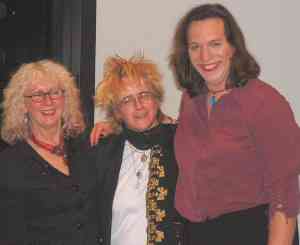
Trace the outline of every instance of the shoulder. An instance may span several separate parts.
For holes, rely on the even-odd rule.
[[[29,159],[30,159],[32,155],[30,147],[27,143],[23,142],[19,142],[12,146],[9,146],[0,153],[0,182],[4,181],[4,182],[13,176],[14,176],[14,180],[16,178],[20,178],[23,174],[25,171],[26,166],[25,162]]]
[[[280,124],[294,128],[296,124],[294,114],[291,107],[289,103],[283,95],[276,89],[270,85],[262,81],[258,80],[251,80],[245,87],[236,90],[240,90],[238,93],[234,93],[237,99],[237,103],[243,116],[247,121],[251,125],[263,125],[267,122],[271,124]]]
[[[187,91],[188,90],[183,90],[181,100],[181,104],[190,103],[191,103],[191,102],[193,98],[194,97],[191,97]]]
[[[120,134],[114,135],[110,135],[101,139],[97,145],[93,147],[92,147],[91,151],[95,153],[96,154],[102,154],[100,155],[107,154],[114,154],[114,150],[118,149],[119,147],[123,146],[123,145],[125,141],[123,134],[122,133]]]
[[[236,93],[236,97],[239,102],[241,106],[246,107],[247,111],[255,113],[257,111],[265,110],[276,111],[280,108],[285,109],[289,109],[290,107],[288,102],[284,96],[275,88],[269,84],[265,82],[258,79],[250,80],[243,88],[238,88],[238,93]]]
[[[71,137],[67,139],[66,140],[67,148],[70,154],[74,154],[78,152],[81,152],[88,151],[90,147],[89,139],[90,129],[86,129],[84,132],[79,135],[78,135],[75,137]]]
[[[161,134],[167,136],[173,137],[175,133],[177,126],[177,124],[161,124]]]
[[[286,101],[283,95],[275,88],[271,85],[265,82],[258,79],[254,79],[256,80],[250,80],[244,87],[240,89],[241,93],[241,98],[247,99],[253,101],[251,102],[259,101],[257,102],[267,101],[278,102],[282,101]]]
[[[124,140],[124,136],[121,132],[120,134],[113,134],[103,138],[104,139],[101,139],[98,145],[99,148],[107,147],[112,146],[123,141]]]
[[[24,159],[25,154],[26,155],[30,155],[30,151],[28,151],[28,148],[30,148],[27,143],[23,142],[18,142],[14,145],[6,147],[3,151],[0,152],[0,160],[1,164],[4,163],[4,160],[8,160],[12,161],[22,159]]]

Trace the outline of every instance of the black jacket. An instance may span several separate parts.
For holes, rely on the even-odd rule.
[[[96,176],[95,165],[91,162],[87,163],[75,160],[71,155],[70,162],[70,176],[65,176],[50,165],[43,159],[26,142],[21,142],[13,146],[6,149],[0,154],[0,244],[35,245],[88,245],[99,244],[98,235],[98,220],[96,209],[97,205],[96,200]]]
[[[97,163],[98,168],[99,186],[100,184],[99,192],[100,202],[99,200],[100,220],[100,236],[103,245],[109,245],[111,240],[112,207],[113,205],[114,194],[117,186],[120,169],[121,167],[124,144],[126,140],[125,136],[123,133],[109,137],[96,146],[94,150],[94,159]],[[178,171],[173,148],[173,141],[175,129],[175,125],[161,125],[160,145],[162,146],[163,158],[161,162],[164,166],[166,175],[165,179],[159,181],[163,186],[168,189],[168,196],[161,208],[166,210],[167,216],[164,222],[158,225],[165,233],[165,240],[159,244],[163,245],[165,244],[176,245],[176,232],[173,224],[177,221],[182,221],[174,207],[174,197],[176,184],[177,174]]]

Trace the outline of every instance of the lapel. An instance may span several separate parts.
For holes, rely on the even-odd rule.
[[[121,135],[113,136],[106,139],[103,143],[98,146],[97,154],[95,159],[98,166],[101,165],[105,167],[98,167],[98,183],[100,192],[99,195],[99,205],[101,216],[100,215],[101,225],[101,229],[105,238],[105,240],[110,241],[111,226],[112,216],[112,207],[114,196],[115,191],[117,186],[119,174],[122,162],[122,158],[125,140],[121,133]]]
[[[119,135],[115,135],[103,140],[97,147],[95,160],[96,162],[98,174],[98,185],[100,185],[100,188],[103,195],[104,201],[107,205],[107,209],[112,207],[113,198],[117,184],[120,170],[121,167],[123,151],[125,140],[122,134]]]
[[[106,153],[105,160],[110,165],[108,171],[107,170],[108,173],[105,178],[105,185],[109,190],[110,195],[111,193],[111,197],[109,200],[113,201],[113,197],[117,186],[119,174],[122,162],[125,140],[122,135],[118,135],[111,143],[109,147],[109,149]]]

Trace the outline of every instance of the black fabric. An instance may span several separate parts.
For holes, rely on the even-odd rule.
[[[145,150],[149,149],[155,145],[161,143],[163,139],[163,135],[167,128],[163,125],[159,125],[155,127],[145,131],[141,132],[137,132],[129,129],[124,125],[123,126],[123,134],[125,138],[126,139],[134,146],[138,149],[141,150]]]
[[[266,245],[268,238],[268,205],[261,205],[256,207],[226,214],[216,218],[199,223],[188,222],[186,234],[188,239],[187,244],[190,245],[215,245],[219,244],[230,245]],[[298,233],[296,230],[294,245],[298,245]]]
[[[97,244],[98,226],[96,195],[96,174],[94,163],[85,164],[76,160],[77,156],[70,156],[69,160],[70,168],[70,175],[66,176],[54,168],[43,159],[25,142],[21,142],[7,149],[0,153],[0,232],[0,244],[35,245],[90,245]]]
[[[164,164],[166,176],[167,176],[162,184],[168,188],[169,192],[168,197],[164,203],[162,208],[167,211],[167,218],[163,224],[160,224],[160,228],[165,231],[166,238],[164,242],[156,243],[162,245],[175,245],[177,240],[176,235],[182,232],[182,225],[173,225],[177,222],[184,223],[184,221],[177,212],[174,207],[174,199],[177,175],[178,170],[175,159],[173,145],[173,141],[175,130],[175,125],[161,125],[154,128],[142,136],[138,135],[130,130],[126,129],[119,135],[112,136],[105,139],[96,146],[94,150],[95,152],[94,161],[96,161],[100,170],[98,170],[99,182],[99,186],[103,187],[99,191],[100,205],[101,229],[101,239],[105,242],[102,244],[110,245],[111,235],[112,209],[114,196],[118,181],[125,141],[128,139],[134,146],[140,149],[147,149],[155,144],[159,144],[163,150],[163,157],[161,162]],[[144,145],[144,137],[150,140]]]

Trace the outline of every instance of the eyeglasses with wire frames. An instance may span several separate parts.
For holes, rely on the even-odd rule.
[[[39,103],[44,102],[47,96],[53,101],[60,99],[64,96],[65,91],[62,89],[57,89],[55,90],[50,90],[47,92],[43,92],[41,91],[35,92],[30,95],[24,95],[25,98],[30,98],[32,102]]]
[[[117,106],[122,107],[129,108],[127,107],[132,107],[136,105],[137,101],[142,104],[145,104],[151,101],[153,99],[158,97],[152,92],[148,91],[143,91],[134,95],[130,95],[122,98],[117,104]]]

